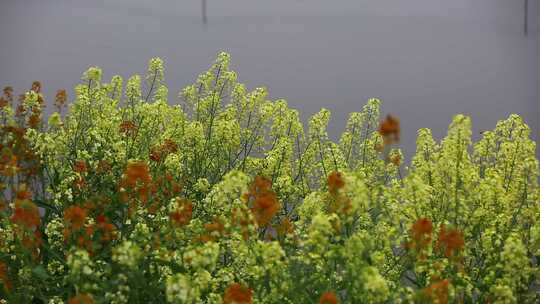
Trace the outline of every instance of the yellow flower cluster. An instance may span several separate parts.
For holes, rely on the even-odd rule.
[[[45,106],[39,82],[16,105],[11,88],[6,88],[0,100],[0,189],[0,302],[15,303],[304,303],[539,303],[540,209],[539,171],[535,143],[529,138],[530,128],[516,114],[499,122],[493,131],[485,131],[477,142],[472,140],[471,119],[463,115],[455,116],[443,140],[435,141],[429,129],[419,129],[414,157],[408,162],[399,148],[400,132],[399,119],[391,114],[381,120],[378,99],[370,99],[360,111],[351,114],[339,141],[332,141],[326,130],[332,114],[324,108],[310,118],[305,129],[298,111],[290,108],[285,100],[269,101],[266,88],[248,91],[229,68],[230,56],[221,52],[212,67],[179,93],[180,104],[169,106],[162,59],[151,58],[145,78],[135,74],[125,82],[119,75],[104,84],[101,68],[89,68],[64,114],[66,92],[58,91],[55,111],[45,123],[41,114]]]

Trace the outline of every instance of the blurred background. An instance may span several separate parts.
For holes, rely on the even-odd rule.
[[[398,115],[402,125],[402,147],[408,159],[414,151],[416,132],[421,127],[431,128],[438,139],[443,136],[454,114],[463,113],[472,116],[475,138],[481,130],[493,129],[497,121],[513,113],[521,114],[531,127],[533,140],[540,141],[540,0],[223,0],[0,0],[0,86],[12,85],[18,93],[29,89],[33,80],[41,80],[47,100],[52,102],[56,89],[66,88],[73,98],[73,88],[87,67],[96,65],[103,68],[106,82],[114,73],[128,78],[133,73],[145,74],[148,59],[157,55],[165,60],[165,77],[171,93],[170,103],[177,103],[177,93],[209,67],[220,50],[231,52],[232,66],[249,88],[266,86],[272,99],[285,98],[292,107],[299,109],[304,120],[324,106],[334,113],[329,130],[334,139],[344,128],[349,112],[360,110],[369,97],[382,98],[382,112]]]

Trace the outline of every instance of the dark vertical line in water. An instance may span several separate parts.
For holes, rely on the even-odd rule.
[[[524,0],[524,35],[527,36],[528,34],[528,0]]]
[[[206,1],[207,0],[202,0],[202,18],[203,24],[205,24],[206,25],[208,21],[207,17],[206,6],[207,8]]]

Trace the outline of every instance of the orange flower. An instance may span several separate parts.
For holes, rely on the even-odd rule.
[[[37,93],[39,93],[41,89],[41,83],[38,81],[34,81],[32,84],[31,90]]]
[[[208,223],[204,224],[205,230],[206,230],[210,233],[216,232],[219,234],[223,233],[225,227],[221,220],[218,218],[214,218],[214,220],[210,223]]]
[[[124,175],[123,184],[127,186],[134,187],[139,181],[145,184],[150,183],[151,179],[149,170],[148,166],[145,162],[139,161],[141,162],[132,162],[128,164],[126,170],[124,171]]]
[[[335,293],[333,292],[327,291],[322,294],[319,301],[320,304],[338,304],[339,302],[339,301]]]
[[[438,240],[436,247],[439,250],[444,253],[446,257],[450,257],[459,252],[463,248],[465,243],[463,238],[462,233],[457,230],[453,229],[447,231],[443,224],[439,233]]]
[[[73,229],[77,230],[81,228],[84,224],[86,219],[87,213],[86,209],[74,205],[67,208],[64,212],[64,219],[71,227]]]
[[[346,195],[337,192],[346,185],[344,180],[342,173],[337,171],[333,171],[328,175],[327,182],[328,186],[328,190],[331,195],[329,203],[329,207],[328,211],[340,215],[345,214],[349,214],[352,209],[352,204],[350,200]]]
[[[327,182],[328,184],[328,188],[330,193],[335,194],[339,191],[338,190],[344,187],[345,183],[342,176],[342,172],[334,171],[329,174]]]
[[[414,239],[419,240],[419,239],[424,238],[430,237],[432,230],[433,229],[431,220],[430,220],[426,218],[419,218],[412,226],[411,233]]]
[[[36,129],[39,125],[40,121],[41,123],[41,118],[39,114],[32,114],[28,119],[28,126],[33,129]]]
[[[123,121],[120,125],[119,129],[121,133],[122,133],[127,136],[130,136],[135,134],[137,130],[137,126],[131,121]]]
[[[449,291],[450,281],[446,279],[436,281],[421,291],[421,295],[428,300],[432,302],[440,304],[444,304],[448,303],[449,295]]]
[[[245,195],[248,201],[252,198],[253,204],[250,209],[260,227],[266,226],[277,213],[280,210],[281,206],[277,199],[276,195],[271,188],[271,182],[267,179],[257,175],[249,188],[249,192]]]
[[[77,177],[73,183],[73,186],[78,190],[80,190],[86,187],[86,181],[85,181],[84,177],[80,176],[78,177]]]
[[[14,176],[19,170],[18,161],[18,157],[14,154],[12,150],[6,147],[2,149],[0,157],[0,170],[2,175],[9,177]]]
[[[111,170],[111,166],[108,161],[104,160],[102,160],[98,162],[97,168],[97,172],[100,173],[105,173]]]
[[[277,230],[278,235],[283,236],[291,234],[294,232],[294,225],[288,217],[282,220],[276,230]]]
[[[22,103],[20,104],[16,107],[16,111],[15,116],[20,117],[22,117],[26,112],[25,108]],[[23,94],[22,96],[24,96]]]
[[[174,141],[170,139],[166,139],[162,145],[158,145],[154,147],[151,149],[149,158],[153,161],[155,162],[159,162],[170,153],[174,153],[178,151],[177,145]]]
[[[78,173],[83,173],[87,171],[87,166],[85,161],[83,160],[76,160],[73,166],[73,170]]]
[[[25,188],[23,188],[16,192],[16,199],[21,200],[30,200],[32,197],[32,193]]]
[[[100,215],[96,217],[96,223],[97,227],[101,232],[101,241],[104,242],[108,242],[112,240],[116,235],[116,228],[113,224],[108,221],[107,217],[103,215]]]
[[[37,259],[39,255],[39,251],[38,248],[43,244],[41,232],[39,230],[35,230],[31,233],[23,233],[22,235],[21,242],[24,247],[31,251],[32,257],[35,259]]]
[[[63,90],[58,90],[55,96],[55,101],[54,105],[59,108],[60,108],[66,103],[67,99],[67,95],[66,90],[65,90],[61,89]]]
[[[140,200],[144,203],[148,202],[149,197],[151,190],[151,188],[143,185],[142,187],[138,188],[137,192]]]
[[[204,227],[206,231],[206,233],[200,236],[199,239],[202,243],[207,243],[205,242],[213,241],[218,237],[222,236],[224,234],[225,228],[225,227],[222,221],[217,217],[215,217],[212,222],[204,224]],[[233,217],[233,221],[234,223],[234,219]]]
[[[89,294],[78,294],[78,295],[69,299],[68,304],[93,304],[94,302],[93,297]]]
[[[8,274],[8,270],[7,265],[3,262],[0,261],[0,283],[2,283],[3,284],[5,289],[8,290],[12,289],[11,288],[11,282],[9,279]]]
[[[423,250],[431,243],[432,237],[431,235],[433,230],[433,226],[431,220],[424,218],[420,218],[414,223],[413,223],[410,234],[412,239],[411,242],[407,243],[407,247],[414,250],[419,251]],[[423,258],[425,254],[421,253],[420,257]]]
[[[174,182],[171,182],[172,193],[176,195],[180,194],[180,193],[182,190],[182,185],[179,183],[172,181]]]
[[[10,86],[6,86],[5,88],[4,86],[3,92],[5,97],[9,99],[13,97],[13,88]]]
[[[170,219],[173,225],[177,227],[180,227],[185,225],[188,224],[191,219],[193,210],[193,204],[190,202],[184,199],[177,199],[177,201],[178,209],[175,211],[170,213]]]
[[[262,227],[266,226],[271,220],[278,212],[280,210],[281,206],[277,200],[276,194],[272,193],[267,193],[267,194],[260,196],[256,198],[252,208],[251,209],[259,226]]]
[[[223,304],[252,304],[252,290],[247,287],[242,285],[238,283],[232,283],[226,290],[223,299]]]
[[[178,148],[177,144],[171,139],[166,139],[164,140],[163,149],[169,153],[173,153],[177,152]]]
[[[391,115],[387,115],[386,119],[382,121],[379,126],[379,133],[383,138],[385,145],[394,143],[399,142],[400,138],[400,123],[397,117]]]
[[[26,200],[16,200],[15,204],[15,208],[11,220],[12,222],[23,226],[29,229],[34,229],[38,227],[41,219],[39,213],[39,209],[34,203],[29,200],[25,199]]]
[[[256,176],[254,180],[250,186],[250,191],[252,194],[264,192],[269,191],[271,188],[271,181],[264,177],[260,176]]]
[[[154,161],[155,162],[160,162],[162,158],[162,150],[160,150],[160,147],[157,147],[152,149],[149,156],[150,160]]]

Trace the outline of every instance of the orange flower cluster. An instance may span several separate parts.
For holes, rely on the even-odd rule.
[[[3,284],[5,290],[8,291],[11,289],[12,285],[10,279],[9,281],[8,270],[7,265],[3,262],[0,261],[0,283]]]
[[[7,148],[3,148],[0,155],[0,174],[7,177],[11,177],[15,175],[19,169],[18,164],[18,160],[17,156],[13,153],[11,149]]]
[[[106,173],[110,171],[111,169],[111,165],[108,161],[104,160],[100,160],[97,165],[96,173]]]
[[[327,291],[322,294],[319,301],[319,304],[338,304],[339,302],[339,301],[335,293],[333,292]]]
[[[177,198],[176,201],[177,205],[177,209],[169,214],[170,220],[173,226],[177,227],[181,227],[188,224],[192,218],[193,206],[191,202],[186,199]]]
[[[66,223],[66,227],[70,227],[71,229],[78,230],[82,228],[85,222],[87,215],[87,210],[79,206],[73,205],[75,206],[71,206],[64,210],[64,220]]]
[[[63,232],[66,243],[72,236],[75,236],[75,240],[78,246],[84,248],[92,255],[98,244],[94,244],[94,240],[104,243],[110,242],[112,240],[116,237],[116,228],[109,220],[106,216],[102,214],[97,216],[94,224],[85,226],[86,220],[89,216],[93,204],[90,202],[83,207],[73,205],[64,210],[64,219],[65,227]]]
[[[446,279],[441,280],[435,279],[433,283],[421,291],[421,296],[423,300],[427,300],[425,301],[431,303],[443,304],[447,304],[449,299],[449,294],[450,280]]]
[[[73,187],[74,185],[75,190],[79,191],[85,187],[86,183],[85,178],[83,174],[88,171],[87,163],[83,160],[76,160],[73,165],[73,169],[78,175],[74,181]]]
[[[42,85],[41,86],[41,82],[37,81],[35,81],[32,83],[31,90],[37,93],[40,93]]]
[[[34,231],[40,225],[41,221],[38,208],[35,204],[28,199],[15,199],[15,208],[11,220],[12,222],[25,228],[31,231]]]
[[[114,239],[116,235],[116,227],[111,223],[109,221],[107,217],[103,215],[100,215],[96,217],[96,224],[95,224],[97,228],[100,232],[101,234],[100,241],[103,242],[108,242]]]
[[[174,153],[178,151],[178,147],[176,143],[172,140],[170,139],[166,139],[162,145],[155,146],[155,147],[151,149],[149,158],[153,161],[156,162],[160,162],[165,159],[168,154]]]
[[[152,181],[149,168],[145,162],[140,161],[138,162],[132,162],[128,164],[125,170],[122,178],[120,182],[120,187],[129,190],[137,190],[138,198],[145,204],[148,200],[151,192],[157,191],[155,185],[152,185]],[[128,193],[123,192],[121,199],[125,202],[129,201],[130,197]]]
[[[257,175],[249,188],[249,192],[247,194],[247,199],[254,201],[250,209],[252,212],[259,227],[263,227],[267,226],[275,215],[277,214],[281,207],[280,203],[278,202],[276,194],[271,190],[271,182],[267,179]]]
[[[391,115],[387,115],[386,119],[380,122],[379,129],[379,133],[383,138],[384,145],[387,145],[399,142],[400,138],[400,123],[397,117]]]
[[[412,240],[407,244],[407,248],[414,250],[418,253],[420,253],[420,258],[426,258],[422,251],[428,247],[431,243],[432,239],[433,226],[432,221],[426,218],[420,218],[413,224],[410,233]]]
[[[280,223],[276,229],[277,234],[282,237],[288,235],[290,235],[294,233],[294,225],[292,221],[287,217],[285,217]]]
[[[328,189],[330,196],[329,212],[338,214],[339,215],[346,215],[350,213],[352,209],[352,205],[350,199],[346,195],[339,193],[339,190],[343,188],[345,184],[342,173],[337,171],[332,171],[329,175],[327,179]]]
[[[15,116],[21,120],[19,121],[26,121],[28,127],[34,129],[38,128],[38,127],[41,122],[41,115],[44,104],[43,95],[39,94],[41,90],[41,83],[38,81],[34,81],[32,85],[31,90],[38,94],[37,100],[39,104],[31,108],[28,112],[23,103],[25,99],[25,94],[20,95],[18,100],[20,104],[16,108]],[[4,95],[6,92],[4,89]]]
[[[63,232],[64,237],[64,241],[67,242],[70,237],[75,233],[79,232],[83,227],[85,223],[86,219],[88,213],[86,209],[75,205],[71,206],[64,210],[64,222],[65,224]],[[83,235],[78,235],[77,242],[79,246],[87,248],[91,251],[91,245],[90,240],[86,239]],[[93,229],[91,227],[87,227],[87,234],[91,235],[93,233]]]
[[[164,176],[160,176],[156,179],[156,183],[165,197],[167,198],[171,198],[180,194],[182,190],[182,186],[180,182],[175,180],[173,176],[170,172],[165,172]]]
[[[89,294],[79,294],[69,299],[68,304],[93,304],[94,302],[93,297]]]
[[[328,189],[331,194],[335,194],[339,191],[338,190],[344,187],[345,183],[343,179],[342,173],[337,171],[334,171],[329,174],[327,179]]]
[[[0,128],[0,135],[5,141],[0,144],[0,174],[7,177],[11,177],[18,173],[29,177],[37,174],[40,164],[39,159],[34,152],[31,145],[25,136],[27,131],[25,111],[24,106],[20,104],[17,111],[18,125],[9,125],[3,124]],[[27,121],[33,125],[29,127],[37,127],[40,121],[41,111],[41,106],[37,106],[32,109],[31,115]],[[4,89],[4,96],[0,98],[0,106],[11,105],[13,100],[12,89],[8,87]],[[24,95],[21,96],[20,102],[24,101]]]
[[[55,96],[55,100],[54,104],[56,108],[57,108],[59,112],[63,106],[64,106],[67,100],[67,94],[66,90],[61,89],[63,90],[58,90]]]
[[[239,283],[234,283],[229,285],[225,292],[223,299],[223,304],[249,304],[253,303],[252,298],[252,290],[245,286]]]
[[[13,103],[13,88],[9,86],[6,86],[3,90],[3,96],[0,97],[0,108],[2,108],[8,105],[10,105],[10,107]]]
[[[137,134],[138,128],[133,121],[124,121],[120,124],[119,129],[120,133],[121,133],[125,136],[133,136]]]
[[[223,236],[225,233],[225,226],[223,222],[220,218],[216,217],[215,217],[212,222],[204,224],[204,227],[206,231],[206,233],[200,236],[199,236],[198,240],[203,243],[208,243],[206,242],[214,241],[219,237]]]
[[[29,195],[25,189],[23,192],[18,192],[16,197],[20,197],[23,199],[15,198],[15,207],[10,220],[20,228],[15,230],[17,236],[21,241],[22,245],[32,253],[33,258],[37,258],[39,255],[39,250],[38,250],[42,243],[41,233],[38,228],[41,222],[38,206],[28,199]]]
[[[41,113],[36,111],[35,111],[29,116],[28,121],[28,127],[32,129],[36,129],[38,128],[40,123],[41,123]]]
[[[419,218],[412,226],[410,234],[412,240],[406,244],[406,248],[414,250],[416,253],[420,253],[420,258],[425,259],[425,253],[423,252],[432,242],[433,225],[430,219],[424,218]],[[449,230],[443,225],[442,225],[439,232],[437,241],[434,248],[448,258],[455,257],[463,248],[465,244],[462,233],[454,228]]]
[[[23,233],[21,242],[23,246],[29,250],[32,256],[32,258],[37,259],[39,256],[39,248],[43,243],[42,237],[42,233],[38,230],[35,230],[32,232]]]
[[[15,197],[18,200],[31,200],[32,198],[32,193],[26,189],[26,186],[22,187],[21,188],[21,189],[17,191],[16,190]]]
[[[443,225],[440,230],[436,247],[439,251],[443,252],[446,257],[451,257],[457,254],[464,247],[465,243],[461,232],[455,229],[447,230],[445,226]]]
[[[83,160],[78,160],[76,161],[75,161],[73,166],[73,170],[78,173],[84,173],[88,170],[86,162]]]
[[[8,97],[12,97],[13,89],[11,86],[6,86],[3,90],[4,95]]]
[[[141,182],[144,184],[150,183],[151,179],[148,165],[144,162],[133,162],[129,163],[124,173],[125,176],[123,180],[125,186],[132,187],[136,187],[137,182]]]

